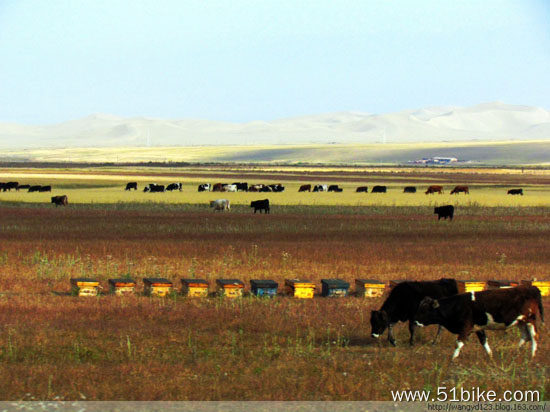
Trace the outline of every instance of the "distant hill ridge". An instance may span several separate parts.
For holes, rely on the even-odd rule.
[[[85,118],[52,125],[34,126],[0,122],[0,148],[116,147],[227,145],[362,143],[459,142],[463,141],[550,140],[550,111],[542,108],[492,102],[469,107],[432,107],[386,114],[373,114],[357,112],[344,112],[287,118],[270,121],[257,121],[238,123],[193,119],[171,120],[142,117],[125,118],[106,114],[95,114]]]

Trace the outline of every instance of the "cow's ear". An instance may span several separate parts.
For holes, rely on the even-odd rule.
[[[433,300],[432,304],[432,308],[435,309],[439,308],[440,305],[439,304],[438,300]]]

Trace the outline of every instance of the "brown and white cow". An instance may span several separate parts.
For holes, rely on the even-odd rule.
[[[458,185],[460,186],[455,186],[455,188],[449,193],[452,194],[457,194],[461,192],[466,193],[464,194],[469,194],[469,187],[467,186],[462,186]]]
[[[544,317],[540,291],[537,287],[532,286],[520,287],[490,290],[466,293],[439,299],[427,297],[422,300],[415,316],[415,323],[419,326],[424,326],[432,324],[439,324],[451,332],[458,335],[456,348],[451,359],[457,358],[469,335],[475,332],[481,344],[485,349],[488,355],[492,357],[492,352],[487,342],[485,329],[506,329],[515,325],[519,327],[521,335],[520,348],[526,341],[531,341],[531,357],[535,356],[537,345],[536,319],[538,314],[544,323]]]
[[[426,192],[424,193],[427,194],[431,194],[436,193],[443,194],[443,187],[439,185],[432,185],[428,187]]]
[[[308,191],[306,192],[311,192],[311,184],[307,184],[305,185],[301,185],[299,189],[299,192],[303,192]]]

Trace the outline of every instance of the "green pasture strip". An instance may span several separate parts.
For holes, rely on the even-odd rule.
[[[288,214],[329,215],[363,215],[398,216],[433,215],[433,206],[397,206],[377,205],[359,206],[337,205],[271,205],[271,214],[283,215]],[[251,208],[247,205],[238,204],[232,205],[230,212],[214,212],[208,204],[198,203],[182,203],[142,202],[118,202],[110,203],[72,204],[63,209],[58,208],[62,214],[62,210],[93,211],[136,211],[158,213],[212,213],[217,215],[222,213],[230,218],[231,214],[253,214]],[[488,207],[480,205],[472,204],[471,205],[458,207],[455,211],[457,218],[461,216],[550,216],[550,206],[518,206],[510,207],[500,206]],[[27,208],[36,209],[51,208],[56,206],[39,203],[10,202],[0,201],[0,207],[6,209]]]

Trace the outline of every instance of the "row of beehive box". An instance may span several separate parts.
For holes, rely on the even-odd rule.
[[[520,282],[496,280],[483,281],[469,280],[458,280],[459,293],[484,290],[488,288],[498,288],[519,286]],[[385,282],[373,279],[355,279],[355,295],[362,297],[379,297],[383,295],[387,286]],[[313,298],[316,287],[315,283],[306,280],[294,279],[286,279],[284,293],[297,298]],[[164,296],[174,291],[174,285],[170,280],[162,278],[144,278],[144,295]],[[348,296],[350,284],[342,279],[321,279],[321,296],[332,297],[339,297]],[[216,294],[230,298],[243,296],[244,284],[240,279],[216,279]],[[181,279],[182,286],[181,291],[184,296],[195,297],[206,297],[209,293],[209,281],[202,279]],[[100,283],[97,279],[83,278],[73,278],[71,282],[73,292],[79,296],[95,296],[99,294]],[[278,283],[272,280],[250,280],[250,291],[252,295],[272,297],[278,293]],[[135,293],[136,283],[133,279],[108,279],[110,293],[121,295]],[[537,286],[541,291],[541,295],[550,296],[550,281],[521,281],[522,284]],[[393,287],[404,280],[390,280],[389,288]]]

